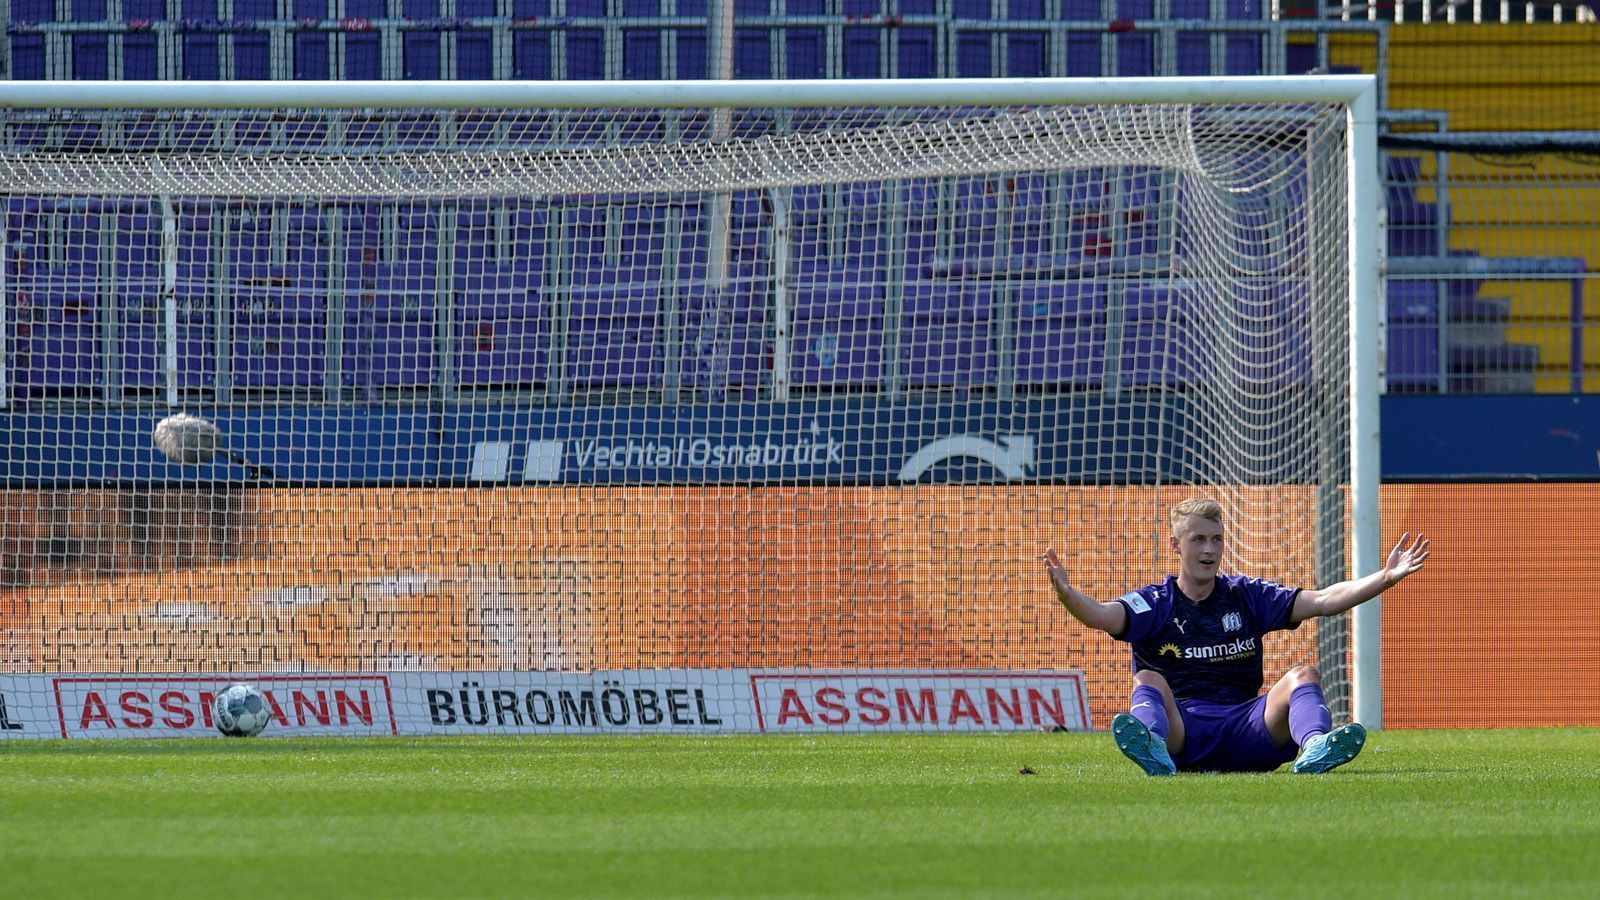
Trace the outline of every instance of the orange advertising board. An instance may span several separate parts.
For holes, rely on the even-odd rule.
[[[10,671],[105,672],[460,670],[566,671],[684,667],[1082,669],[1097,726],[1125,705],[1129,687],[1127,647],[1075,624],[1054,600],[1036,557],[1046,543],[1060,547],[1081,589],[1105,599],[1162,576],[1171,563],[1151,513],[1192,492],[1182,488],[923,486],[916,489],[744,487],[413,489],[301,489],[244,491],[202,516],[168,497],[159,529],[115,492],[5,493],[6,573],[0,608],[11,641],[0,664]],[[1384,606],[1385,714],[1389,727],[1600,723],[1600,701],[1587,687],[1600,672],[1600,629],[1581,590],[1600,570],[1580,549],[1558,550],[1600,500],[1600,486],[1425,486],[1386,486],[1383,511],[1388,544],[1402,527],[1427,531],[1437,542],[1428,570],[1389,595]],[[1314,626],[1268,638],[1268,680],[1292,665],[1316,661]],[[1301,527],[1307,503],[1283,490],[1278,523],[1251,523],[1252,527]],[[1110,536],[1149,535],[1138,560],[1106,551]],[[1285,559],[1277,571],[1251,572],[1292,584],[1309,583],[1308,565]],[[86,553],[52,556],[65,535]]]

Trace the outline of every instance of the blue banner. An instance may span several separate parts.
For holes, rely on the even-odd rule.
[[[1501,396],[1394,396],[1383,398],[1383,477],[1397,480],[1451,478],[1538,478],[1547,479],[1600,478],[1600,396],[1569,394]]]
[[[1191,436],[1208,433],[1193,421],[1180,395],[1154,394],[1112,404],[1099,394],[1008,400],[983,399],[918,402],[868,397],[743,404],[588,407],[417,405],[398,407],[227,408],[187,410],[215,422],[238,458],[268,468],[279,482],[327,485],[542,483],[589,484],[827,484],[884,485],[916,481],[989,483],[1023,481],[1093,484],[1205,483],[1212,458]],[[1386,397],[1383,404],[1384,478],[1600,478],[1600,398],[1581,395]],[[9,436],[0,452],[7,487],[242,480],[249,469],[226,459],[198,466],[172,464],[156,451],[151,433],[166,411],[15,412],[0,414]],[[1277,442],[1250,452],[1285,453]]]
[[[1190,480],[1184,465],[1195,456],[1176,445],[1171,435],[1186,433],[1181,406],[1159,395],[1111,406],[1096,394],[1035,399],[919,402],[865,398],[712,405],[648,405],[587,408],[453,405],[365,408],[186,409],[215,423],[234,457],[197,465],[174,464],[156,451],[151,434],[166,411],[78,413],[12,413],[0,417],[11,436],[0,459],[9,486],[242,480],[252,465],[265,467],[278,482],[332,485],[536,483],[599,484],[890,484],[919,481],[969,482],[1152,483],[1157,480]]]

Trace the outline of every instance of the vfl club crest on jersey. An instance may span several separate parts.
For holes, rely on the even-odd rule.
[[[1221,622],[1222,628],[1226,631],[1237,631],[1242,629],[1242,618],[1240,612],[1228,612],[1222,618]]]

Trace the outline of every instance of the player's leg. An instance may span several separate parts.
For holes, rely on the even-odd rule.
[[[1320,672],[1313,666],[1301,665],[1290,668],[1269,690],[1263,714],[1267,728],[1276,744],[1281,748],[1294,744],[1301,747],[1311,737],[1331,731],[1331,719],[1320,684]]]
[[[1262,718],[1277,747],[1286,748],[1292,744],[1302,749],[1293,766],[1298,773],[1318,774],[1348,763],[1358,755],[1364,745],[1366,734],[1364,727],[1357,723],[1350,723],[1338,729],[1332,729],[1330,715],[1320,683],[1320,673],[1312,666],[1297,666],[1289,670],[1269,691]]]
[[[1165,677],[1151,671],[1145,670],[1135,673],[1130,712],[1117,715],[1112,722],[1113,737],[1119,749],[1150,775],[1169,775],[1177,773],[1171,757],[1171,751],[1182,749],[1185,739],[1184,724]]]

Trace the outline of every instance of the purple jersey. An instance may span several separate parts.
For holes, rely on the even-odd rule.
[[[1269,631],[1298,628],[1288,620],[1299,591],[1268,581],[1235,575],[1219,577],[1211,595],[1201,603],[1193,602],[1178,589],[1176,576],[1119,597],[1128,614],[1128,625],[1116,638],[1132,645],[1134,671],[1149,669],[1165,676],[1177,701],[1194,700],[1231,704],[1246,702],[1260,693],[1264,678],[1262,636]]]

